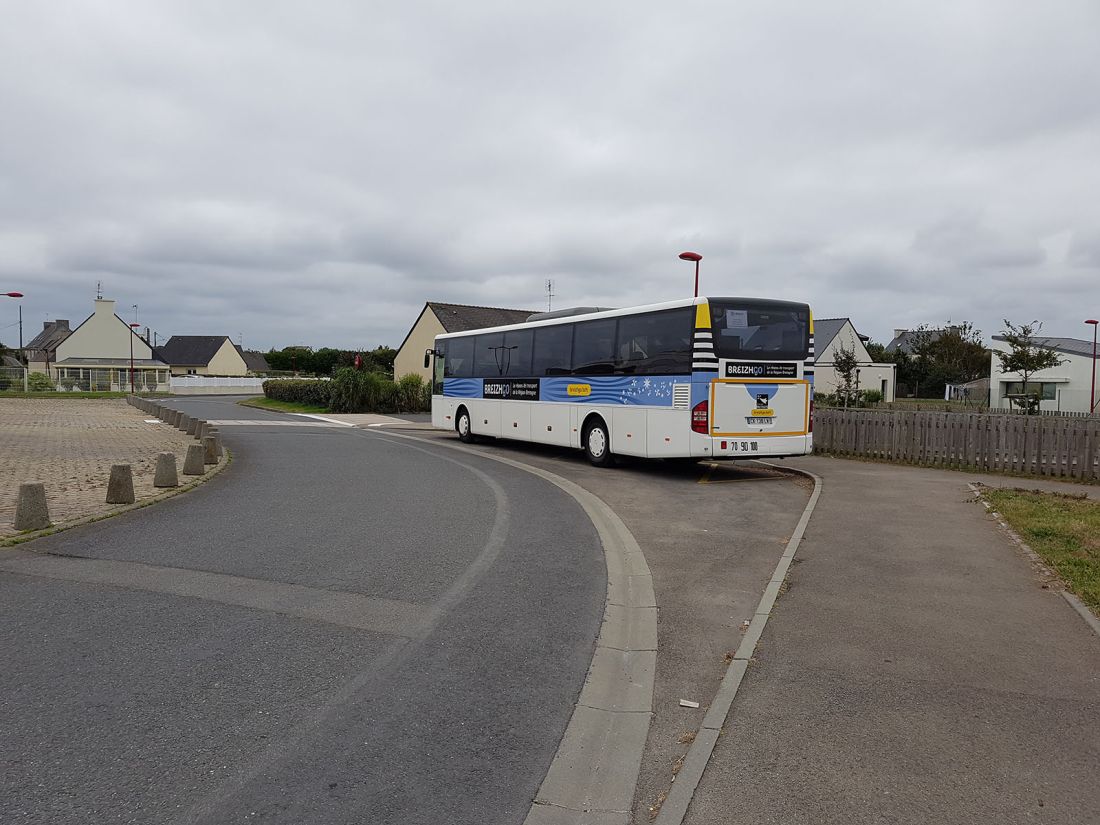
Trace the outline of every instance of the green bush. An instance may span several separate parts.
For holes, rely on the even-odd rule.
[[[430,410],[430,389],[418,375],[412,374],[404,376],[397,383],[378,373],[344,368],[337,370],[331,382],[332,388],[330,407],[334,412],[353,413],[385,413],[418,412]]]
[[[47,374],[34,372],[29,374],[28,379],[28,391],[35,392],[54,391],[56,388],[54,382]]]
[[[864,403],[875,404],[883,401],[883,393],[879,390],[867,390],[862,393],[862,399]]]
[[[266,397],[277,400],[326,407],[330,406],[330,398],[332,391],[332,381],[309,379],[280,379],[264,381],[262,386]]]

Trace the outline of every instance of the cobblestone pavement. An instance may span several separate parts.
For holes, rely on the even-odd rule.
[[[163,423],[145,423],[151,417],[120,399],[0,399],[0,539],[15,535],[13,523],[19,484],[39,481],[45,485],[51,520],[58,524],[119,509],[104,502],[111,464],[128,463],[133,467],[135,494],[138,502],[163,492],[152,485],[157,453],[171,451],[177,455],[177,468],[181,471],[187,447],[194,439]],[[181,484],[192,478],[180,475]]]

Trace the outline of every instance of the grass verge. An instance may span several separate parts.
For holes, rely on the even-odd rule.
[[[1004,519],[1042,559],[1064,579],[1070,590],[1096,614],[1100,616],[1100,503],[1081,496],[1016,489],[987,489],[982,492]]]
[[[321,414],[329,412],[328,408],[323,406],[277,400],[264,397],[258,397],[239,400],[238,405],[283,412]]]

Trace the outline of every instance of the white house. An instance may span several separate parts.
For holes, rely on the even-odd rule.
[[[991,363],[990,388],[990,406],[996,408],[1008,408],[1012,406],[1009,396],[1035,392],[1040,395],[1040,410],[1075,412],[1090,412],[1090,395],[1094,366],[1092,342],[1073,338],[1035,337],[1031,339],[1034,344],[1057,352],[1064,361],[1061,365],[1031,374],[1026,391],[1019,374],[1002,372],[1000,360],[995,352],[1008,352],[1010,348],[1003,336],[994,335],[991,348],[995,351]],[[1094,404],[1100,402],[1100,392],[1097,392]]]
[[[896,365],[891,363],[874,362],[865,346],[866,337],[859,334],[848,317],[827,319],[814,319],[814,331],[815,363],[814,386],[815,392],[834,394],[840,382],[833,363],[836,355],[841,348],[854,352],[857,362],[857,382],[859,390],[876,390],[882,393],[883,401],[895,401]]]
[[[130,389],[132,368],[134,389],[138,391],[167,390],[169,369],[167,364],[156,358],[151,347],[123,320],[115,314],[115,300],[96,298],[92,315],[65,336],[53,349],[54,361],[44,370],[56,380],[61,388],[72,388],[107,391],[125,391]]]

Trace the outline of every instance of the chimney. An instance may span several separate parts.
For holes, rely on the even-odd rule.
[[[99,313],[114,315],[116,301],[111,299],[97,298],[95,301],[95,314],[101,314]]]
[[[69,330],[69,321],[66,319],[57,319],[53,322],[56,330]]]
[[[894,340],[899,338],[909,330],[905,329],[902,329],[894,328]]]

